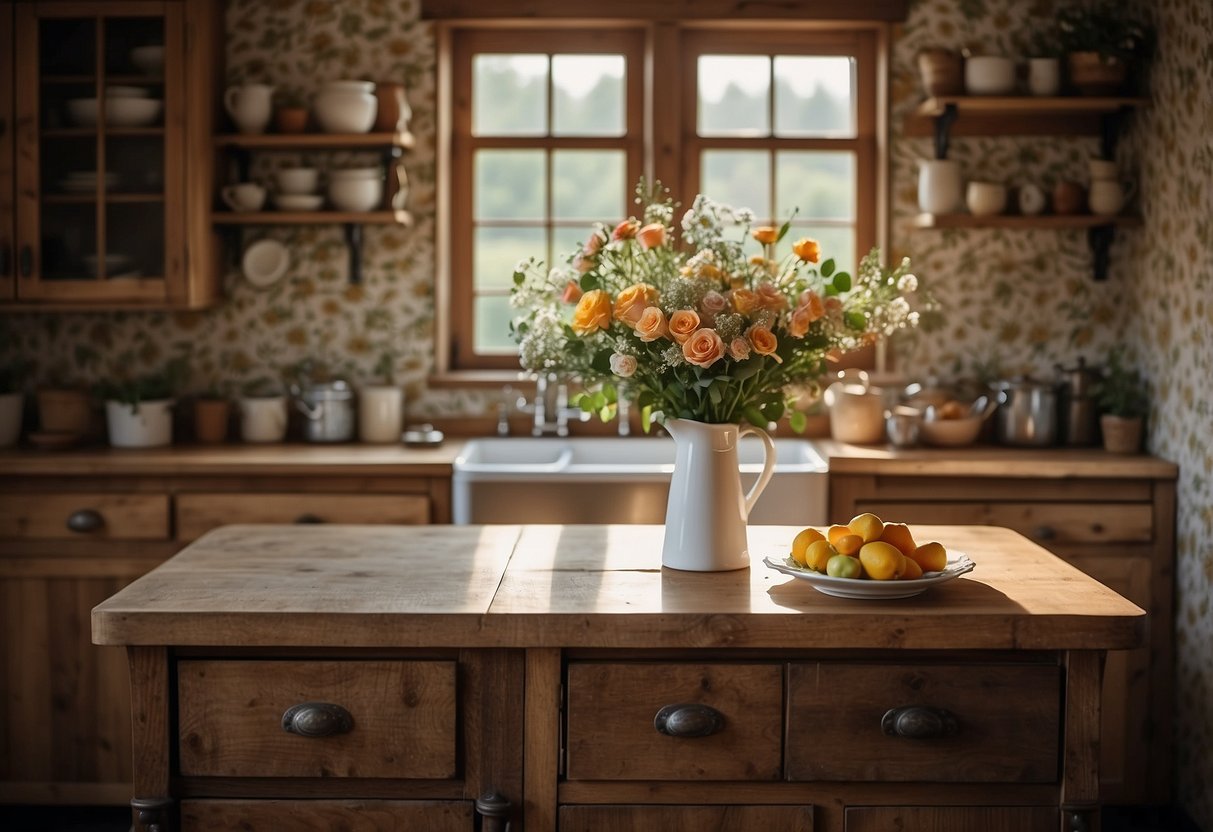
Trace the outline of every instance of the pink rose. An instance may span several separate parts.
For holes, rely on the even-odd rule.
[[[738,337],[733,339],[728,348],[729,355],[736,361],[743,361],[749,358],[751,353],[749,342],[743,337]]]
[[[724,346],[721,338],[715,330],[702,328],[695,331],[683,344],[683,355],[688,362],[706,368],[722,358],[724,354]]]
[[[610,357],[610,365],[612,373],[622,378],[629,378],[637,371],[638,363],[636,356],[613,353]]]
[[[718,315],[724,311],[727,306],[727,299],[721,294],[713,289],[705,294],[701,302],[701,307],[705,320],[713,321]]]
[[[783,293],[769,281],[762,281],[757,288],[758,305],[762,308],[774,311],[782,311],[787,306],[787,300]]]

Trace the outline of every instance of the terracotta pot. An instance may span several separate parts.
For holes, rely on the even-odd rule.
[[[1127,76],[1127,65],[1117,58],[1107,58],[1096,52],[1074,52],[1067,55],[1067,61],[1070,84],[1082,94],[1090,96],[1111,95],[1121,92]]]
[[[279,133],[290,134],[304,133],[307,128],[309,113],[308,109],[304,107],[287,107],[278,109],[275,114],[275,127]]]
[[[40,430],[44,432],[86,435],[90,433],[92,414],[89,394],[83,391],[71,389],[42,389],[36,393],[40,423]]]
[[[943,48],[933,47],[922,50],[917,57],[917,63],[924,91],[929,96],[943,96],[958,95],[963,92],[963,58],[959,53]]]
[[[198,442],[212,444],[221,443],[227,440],[229,426],[230,402],[223,399],[200,399],[195,402],[194,412],[195,435]]]
[[[1139,417],[1126,418],[1104,413],[1100,418],[1100,422],[1105,450],[1112,453],[1127,454],[1135,454],[1140,450],[1143,432],[1143,419]]]
[[[1069,181],[1061,181],[1053,188],[1052,197],[1054,214],[1063,215],[1070,215],[1082,213],[1086,205],[1086,191],[1080,184]]]

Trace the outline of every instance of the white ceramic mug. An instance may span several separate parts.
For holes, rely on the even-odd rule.
[[[958,212],[963,204],[962,176],[959,162],[954,160],[919,160],[918,202],[920,210],[933,214],[946,214]]]
[[[240,399],[241,436],[244,441],[259,443],[279,442],[283,440],[286,432],[288,413],[288,405],[287,396],[280,396]]]
[[[404,404],[403,390],[395,386],[372,386],[361,388],[359,395],[359,437],[363,442],[376,443],[393,443],[401,440],[403,426]]]
[[[1088,195],[1088,206],[1092,214],[1103,216],[1113,216],[1119,214],[1123,208],[1128,198],[1129,188],[1116,180],[1096,180],[1091,183]]]
[[[266,195],[265,188],[255,183],[238,183],[222,187],[220,192],[221,198],[232,210],[240,212],[258,211],[264,206]]]
[[[241,134],[257,134],[264,133],[270,122],[272,115],[272,97],[274,90],[272,86],[261,84],[247,84],[230,87],[224,92],[224,107]]]
[[[965,91],[971,95],[1000,95],[1013,93],[1015,89],[1015,62],[1010,58],[998,56],[973,56],[965,60]]]
[[[301,167],[279,169],[275,174],[275,180],[279,193],[289,195],[306,195],[315,193],[319,184],[319,170],[315,168]]]
[[[971,213],[975,216],[988,216],[1000,214],[1005,210],[1007,201],[1007,190],[1004,185],[997,183],[974,181],[967,184],[966,203]]]
[[[1056,96],[1060,90],[1060,60],[1056,58],[1030,58],[1028,64],[1028,90],[1034,96]]]

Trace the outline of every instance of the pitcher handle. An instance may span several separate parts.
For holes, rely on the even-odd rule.
[[[226,89],[224,93],[223,101],[225,109],[229,116],[234,118],[237,105],[237,99],[241,96],[240,87],[232,86]]]
[[[745,510],[747,519],[754,505],[773,476],[776,459],[776,452],[773,440],[767,432],[759,428],[748,425],[741,425],[739,431],[739,439],[747,435],[755,435],[763,441],[764,451],[763,470],[745,497]]]

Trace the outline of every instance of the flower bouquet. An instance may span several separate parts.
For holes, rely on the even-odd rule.
[[[658,181],[650,189],[643,180],[636,189],[641,212],[613,226],[597,225],[582,247],[568,258],[566,265],[549,269],[533,259],[518,264],[510,301],[518,311],[512,325],[523,369],[539,373],[556,373],[582,380],[581,406],[608,419],[614,416],[621,387],[636,400],[646,432],[653,420],[685,419],[714,424],[747,422],[763,428],[787,415],[793,430],[804,430],[805,414],[789,407],[794,388],[817,384],[832,358],[918,322],[905,296],[918,287],[907,258],[890,271],[882,268],[876,248],[861,260],[854,276],[835,267],[834,259],[823,259],[818,242],[808,238],[795,240],[788,255],[776,261],[774,249],[791,227],[754,226],[754,214],[698,196],[680,220],[683,246],[674,244],[675,205]],[[761,246],[753,255],[744,250],[751,237]]]

